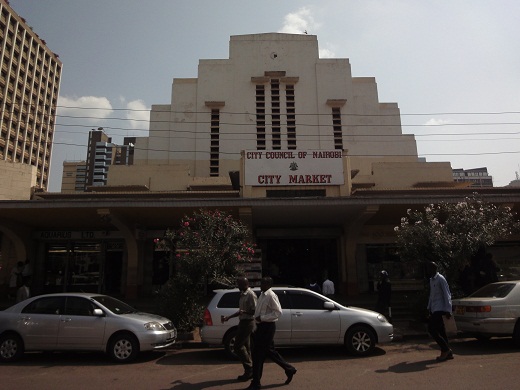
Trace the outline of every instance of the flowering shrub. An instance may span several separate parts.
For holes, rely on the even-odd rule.
[[[421,262],[435,261],[447,277],[450,285],[454,285],[459,271],[465,264],[477,251],[479,247],[492,245],[499,239],[505,239],[519,227],[514,215],[508,207],[498,207],[483,200],[477,194],[458,203],[447,203],[431,204],[422,211],[407,210],[407,216],[402,218],[400,225],[395,227],[400,256],[404,260],[411,260]]]
[[[175,270],[173,278],[166,284],[160,294],[164,314],[174,321],[180,329],[191,330],[195,327],[202,316],[203,306],[199,304],[204,299],[207,286],[213,287],[233,287],[238,271],[237,267],[239,263],[250,261],[255,253],[255,246],[251,242],[248,228],[230,215],[218,210],[200,210],[191,216],[184,216],[180,222],[177,229],[169,229],[160,244],[170,251]]]

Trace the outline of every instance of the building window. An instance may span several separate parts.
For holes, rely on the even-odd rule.
[[[281,149],[281,133],[280,110],[280,83],[278,79],[271,79],[271,108],[272,116],[271,114],[272,142],[272,146],[273,150]]]
[[[265,112],[265,85],[256,85],[256,122],[257,144],[257,150],[266,150],[266,135]]]
[[[294,85],[288,84],[286,86],[286,104],[287,126],[287,137],[288,149],[297,149],[296,140],[296,128],[295,105],[295,100]]]
[[[334,142],[334,148],[336,149],[343,150],[343,139],[342,128],[341,115],[341,111],[339,107],[332,107],[333,134]]]
[[[210,146],[210,177],[219,176],[219,144],[220,122],[220,109],[212,109],[211,112],[210,138],[211,145]]]

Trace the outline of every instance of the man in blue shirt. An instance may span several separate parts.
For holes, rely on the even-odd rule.
[[[429,314],[428,331],[433,338],[437,343],[441,349],[441,355],[435,359],[441,362],[449,359],[453,359],[453,354],[450,348],[445,328],[443,317],[450,319],[452,311],[451,295],[449,287],[445,277],[438,272],[438,266],[434,261],[427,264],[427,271],[430,278],[430,292],[428,306]]]

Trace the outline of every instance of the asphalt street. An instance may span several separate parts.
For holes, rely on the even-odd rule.
[[[434,361],[439,352],[430,339],[399,342],[377,348],[375,355],[365,358],[355,358],[348,355],[342,347],[284,348],[279,350],[283,356],[299,370],[290,385],[284,385],[285,373],[272,362],[266,363],[262,380],[263,389],[388,389],[509,389],[516,388],[520,382],[520,349],[514,347],[510,338],[495,339],[483,344],[473,339],[458,339],[451,342],[456,359],[441,363]],[[167,390],[230,389],[234,390],[246,388],[248,383],[237,382],[235,377],[242,373],[240,364],[227,359],[222,349],[196,347],[189,345],[164,351],[144,354],[136,362],[126,365],[114,365],[105,355],[97,353],[28,353],[17,363],[0,365],[0,389],[49,389],[149,389]]]

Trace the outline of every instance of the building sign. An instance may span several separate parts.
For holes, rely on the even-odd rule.
[[[61,230],[59,231],[37,231],[33,233],[33,237],[37,239],[48,240],[58,240],[81,239],[104,239],[121,238],[121,233],[117,231],[113,232],[101,231],[81,231]]]
[[[255,150],[255,151],[244,151],[245,169],[245,185],[254,186],[275,186],[344,185],[344,178],[342,152],[341,150]]]

